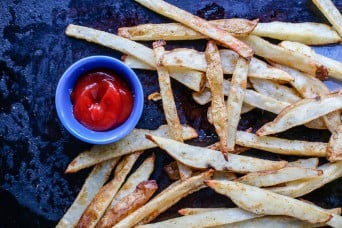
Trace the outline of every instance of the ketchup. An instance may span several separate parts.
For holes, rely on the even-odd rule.
[[[71,94],[71,100],[73,104],[73,112],[76,119],[87,128],[96,131],[104,131],[112,129],[118,126],[128,119],[133,107],[133,97],[132,93],[126,84],[114,73],[108,70],[102,69],[98,69],[86,73],[79,78]]]

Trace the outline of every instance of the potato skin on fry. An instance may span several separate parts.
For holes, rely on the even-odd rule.
[[[126,196],[119,202],[115,205],[108,209],[108,213],[99,222],[96,227],[111,227],[117,223],[122,219],[132,212],[146,203],[152,196],[158,187],[155,180],[142,181],[136,188],[135,191],[130,194]]]

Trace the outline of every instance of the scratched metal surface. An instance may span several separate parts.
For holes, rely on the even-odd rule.
[[[84,180],[90,170],[88,169],[72,175],[65,175],[64,171],[67,165],[77,154],[90,146],[75,139],[63,128],[57,117],[54,105],[54,94],[59,77],[70,64],[83,57],[99,54],[120,57],[120,53],[82,41],[69,38],[64,35],[65,27],[70,23],[88,26],[110,32],[115,33],[118,27],[150,22],[167,22],[168,20],[131,1],[55,0],[40,1],[36,0],[1,0],[0,5],[0,33],[1,37],[0,48],[0,227],[50,227],[55,225],[73,201],[81,187]],[[263,22],[278,20],[296,22],[312,21],[317,22],[327,22],[310,1],[302,0],[279,1],[263,0],[223,0],[213,1],[171,0],[170,2],[206,19],[239,17],[251,19],[259,18]],[[186,123],[198,129],[200,137],[190,143],[197,145],[207,145],[218,140],[212,127],[206,122],[206,108],[195,104],[191,99],[191,93],[174,81],[175,98],[182,123]],[[233,206],[232,201],[209,190],[204,190],[187,197],[158,218],[175,217],[177,209],[186,206],[200,207]],[[340,179],[304,197],[324,207],[342,207],[342,180]],[[165,122],[160,103],[146,101],[143,115],[137,127],[154,129]],[[298,127],[281,135],[290,138],[298,138],[315,141],[327,141],[329,137],[328,131],[309,131],[303,127]],[[257,128],[275,115],[257,110],[243,116],[239,128],[244,129],[251,127]],[[169,156],[157,150],[157,165],[152,177],[158,181],[161,190],[170,182],[161,168],[172,160]],[[158,87],[155,72],[136,71],[143,83],[145,94],[157,91]],[[331,45],[326,47],[319,47],[316,51],[342,61],[342,46]],[[171,42],[168,47],[183,46],[194,47],[200,50],[204,49],[204,42]],[[284,158],[277,155],[252,151],[250,155],[275,159]],[[329,86],[335,88],[340,86],[338,82],[330,81]],[[342,10],[342,1],[334,0],[337,7]]]

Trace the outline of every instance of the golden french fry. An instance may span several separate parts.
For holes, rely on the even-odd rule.
[[[217,192],[227,196],[237,205],[243,209],[257,214],[270,215],[284,215],[294,217],[298,219],[312,223],[325,223],[334,227],[338,227],[342,222],[342,217],[338,215],[330,213],[321,208],[309,204],[293,198],[274,193],[257,187],[246,185],[238,182],[226,181],[208,180],[204,182]]]
[[[228,154],[229,159],[226,161],[223,154],[221,152],[201,147],[193,146],[175,141],[170,139],[149,135],[145,136],[155,143],[162,149],[166,151],[170,156],[186,165],[199,169],[212,169],[220,171],[233,171],[239,173],[244,173],[262,171],[277,170],[286,166],[287,162],[285,161],[275,161],[265,160],[247,156],[243,156],[235,154]]]
[[[113,206],[117,203],[124,197],[129,194],[133,192],[140,183],[149,179],[150,176],[154,169],[155,155],[154,157],[154,154],[149,157],[139,166],[135,172],[131,174],[117,193],[113,199],[111,203],[111,206]]]
[[[151,49],[141,44],[119,36],[109,33],[87,27],[70,24],[66,29],[65,33],[69,36],[80,39],[83,39],[89,42],[91,42],[114,49],[128,55],[132,55],[151,67],[155,67],[155,63],[153,53]]]
[[[267,189],[276,193],[292,197],[299,197],[309,193],[313,191],[338,178],[342,177],[342,161],[338,161],[340,162],[331,163],[327,163],[318,167],[318,169],[323,170],[323,175],[304,180],[299,180],[286,183],[285,186],[277,187],[273,187],[267,188]]]
[[[342,125],[339,125],[338,129],[336,131],[332,132],[332,134],[329,141],[327,153],[327,159],[331,162],[338,161],[342,160]]]
[[[68,173],[73,173],[85,168],[90,167],[98,163],[117,157],[138,151],[149,149],[156,147],[156,145],[149,140],[148,141],[145,137],[146,134],[152,134],[165,137],[170,137],[167,125],[161,125],[158,129],[154,130],[140,129],[135,129],[126,137],[118,142],[112,144],[102,145],[95,145],[89,150],[83,152],[78,155],[68,166],[65,172]],[[197,132],[189,126],[183,125],[182,130],[184,140],[195,138],[198,136]]]
[[[264,95],[271,97],[280,101],[286,102],[290,104],[299,101],[301,98],[297,91],[294,89],[287,86],[281,85],[277,83],[270,80],[265,79],[253,78],[249,78],[249,80],[252,84],[254,89],[258,92]]]
[[[232,35],[207,21],[203,19],[193,15],[179,8],[164,1],[160,0],[134,0],[155,12],[175,20],[211,38],[218,41],[224,46],[233,50],[238,53],[244,58],[249,59],[253,56],[253,50],[241,41],[234,37]]]
[[[206,61],[207,59],[207,68],[206,75],[208,82],[210,86],[212,102],[211,103],[212,120],[213,124],[218,135],[220,139],[220,143],[221,151],[224,153],[228,152],[227,144],[228,140],[228,130],[229,132],[227,121],[228,116],[226,107],[224,99],[223,78],[223,73],[220,56],[216,44],[212,41],[208,41],[205,53]]]
[[[326,95],[318,96],[315,98],[309,98],[299,101],[294,104],[287,107],[283,110],[281,112],[273,121],[266,124],[259,129],[255,134],[262,136],[266,135],[273,134],[284,131],[295,126],[297,126],[318,118],[324,115],[342,108],[342,91],[337,92]]]
[[[140,228],[169,227],[167,228],[191,227],[193,228],[200,227],[212,227],[226,224],[230,224],[247,220],[258,217],[260,217],[260,215],[248,212],[238,208],[229,208],[225,209],[211,210],[196,214],[188,215],[167,220],[160,222],[144,225],[137,226]]]
[[[307,73],[316,77],[324,79],[327,78],[328,74],[327,68],[321,64],[314,61],[312,59],[305,55],[295,52],[286,49],[273,44],[259,37],[252,35],[245,38],[242,38],[242,40],[249,44],[255,51],[255,54],[261,56],[265,58],[272,59],[272,61],[285,65],[289,66]]]
[[[207,36],[193,30],[188,27],[178,23],[168,23],[164,24],[142,24],[137,26],[127,27],[122,27],[118,29],[118,35],[132,40],[154,41],[155,40],[187,40],[206,39]],[[235,36],[242,36],[250,34],[258,23],[258,20],[254,20],[252,21],[244,19],[236,18],[230,19],[224,19],[209,21],[209,23],[216,25],[220,28],[230,33]]]
[[[314,177],[317,176],[322,175],[322,170],[307,168],[298,167],[292,166],[288,166],[281,169],[275,171],[261,172],[256,172],[247,174],[235,180],[236,181],[246,184],[258,187],[263,187],[272,186],[280,184],[287,182],[301,179]]]
[[[113,198],[125,180],[128,174],[133,166],[135,162],[141,154],[143,152],[136,152],[126,156],[118,165],[115,170],[115,176],[110,182],[103,186],[95,196],[82,215],[76,227],[95,227],[95,226],[101,218],[107,208],[110,204]]]
[[[205,54],[192,49],[184,48],[177,48],[165,54],[162,61],[162,64],[168,67],[182,67],[186,68],[205,72],[207,68],[207,63],[205,58]],[[263,61],[253,57],[250,62],[250,66],[248,72],[248,76],[251,77],[269,79],[277,80],[290,81],[294,79],[287,73],[283,71],[273,67],[271,67]],[[227,49],[220,49],[220,55],[223,72],[225,74],[233,74],[237,62],[239,58],[239,55],[232,51]]]
[[[338,9],[336,7],[331,0],[313,0],[313,2],[319,9],[329,21],[333,26],[333,27],[339,34],[341,38],[342,36],[342,16]]]
[[[299,159],[295,161],[291,162],[288,163],[288,166],[300,167],[305,168],[316,169],[318,165],[319,161],[319,159],[317,158],[309,158],[307,159]]]
[[[73,227],[76,226],[82,214],[96,194],[108,179],[112,170],[120,159],[119,157],[114,159],[106,161],[95,166],[85,181],[82,187],[75,200],[68,210],[64,215],[56,226],[56,227],[61,228]]]
[[[316,53],[312,48],[301,43],[296,42],[284,41],[279,44],[279,46],[280,46],[287,49],[300,53],[307,55],[315,61],[320,63],[327,67],[328,69],[329,76],[330,76],[338,80],[342,80],[342,63],[333,59],[324,56]]]
[[[161,100],[161,96],[159,92],[153,92],[155,93],[151,93],[150,96],[149,94],[147,98],[148,100],[157,101]]]
[[[289,155],[306,156],[325,157],[327,154],[327,143],[317,142],[311,142],[296,140],[291,140],[274,137],[266,136],[258,136],[252,133],[241,131],[237,131],[236,143],[239,145],[252,148],[256,148],[256,149],[268,151],[273,153]]]
[[[258,23],[252,33],[254,35],[262,37],[266,37],[281,40],[286,40],[299,42],[310,45],[320,45],[333,43],[337,43],[341,41],[341,39],[337,33],[329,26],[325,24],[309,22],[299,23],[291,23],[287,22],[273,21],[275,22],[263,23]]]
[[[205,84],[205,77],[204,72],[197,71],[184,68],[180,67],[171,67],[167,69],[169,69],[170,77],[171,77],[184,85],[189,88],[195,91],[201,91]],[[153,70],[157,70],[153,67],[149,66],[133,56],[129,55],[126,55],[122,57],[125,64],[134,69]]]
[[[158,187],[154,180],[147,180],[149,181],[144,181],[139,184],[134,191],[124,197],[116,204],[108,209],[108,213],[104,215],[96,227],[111,227],[118,223],[121,220],[131,213],[145,204],[152,196]]]
[[[132,227],[140,222],[147,223],[164,211],[173,205],[186,196],[205,187],[203,181],[210,179],[213,174],[213,170],[209,170],[211,171],[204,172],[196,176],[194,176],[182,182],[178,181],[172,184],[167,188],[152,199],[143,206],[129,215],[113,227],[117,228],[121,228]]]
[[[228,128],[227,147],[230,152],[234,150],[236,134],[238,125],[240,118],[241,110],[247,85],[247,75],[249,66],[249,62],[242,58],[239,58],[238,63],[237,61],[236,68],[233,74],[227,102],[227,111],[228,117],[227,122]]]
[[[161,65],[161,60],[164,54],[164,49],[163,45],[166,45],[165,41],[155,41],[153,45],[154,54],[156,62],[156,67],[158,75],[158,79],[162,101],[164,113],[169,129],[169,133],[172,139],[183,142],[182,133],[182,129],[178,115],[177,110],[172,91],[170,77],[167,68]],[[178,166],[181,179],[184,180],[191,176],[191,169],[182,164],[178,162]]]

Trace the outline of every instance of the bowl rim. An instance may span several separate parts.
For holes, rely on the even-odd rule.
[[[90,56],[80,59],[68,67],[59,80],[57,85],[55,99],[55,104],[58,116],[63,125],[68,131],[70,133],[77,138],[85,142],[93,144],[107,144],[115,142],[127,136],[136,126],[142,114],[144,103],[144,95],[141,83],[135,72],[121,61],[112,57],[101,55],[96,55],[94,56]],[[134,101],[132,111],[127,120],[119,126],[107,131],[95,131],[86,127],[76,120],[73,114],[72,105],[70,97],[71,91],[79,77],[90,70],[99,69],[97,68],[108,69],[113,71],[121,78],[128,83],[133,94]]]

